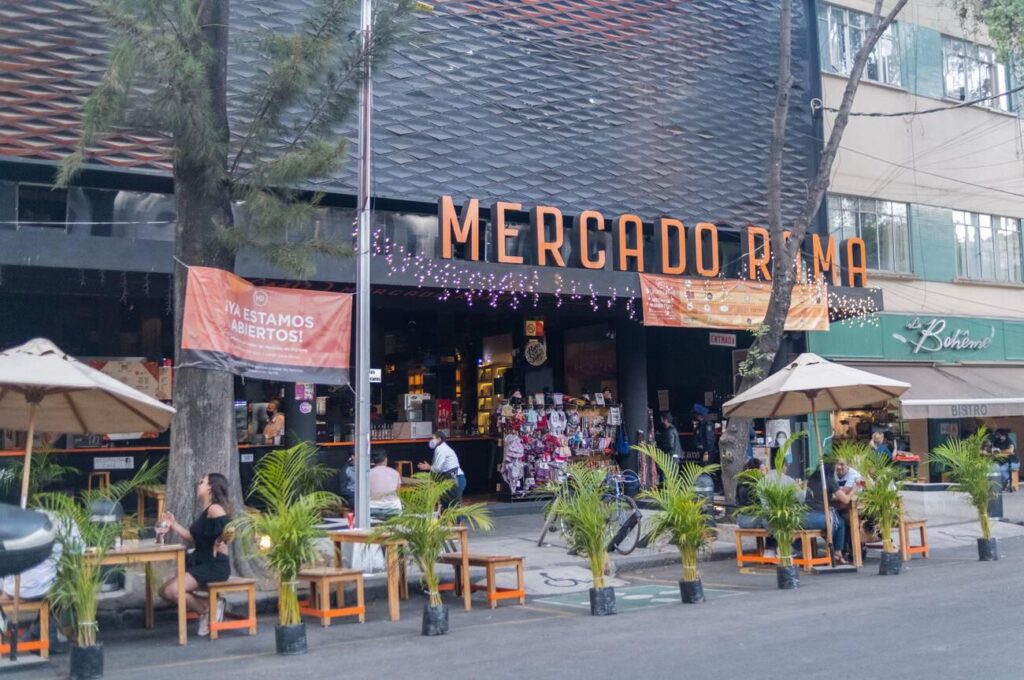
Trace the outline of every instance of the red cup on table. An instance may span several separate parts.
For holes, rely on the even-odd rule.
[[[346,517],[349,529],[355,528],[354,527],[354,514],[353,512],[349,512]]]

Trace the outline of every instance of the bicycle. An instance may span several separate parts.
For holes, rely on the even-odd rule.
[[[604,497],[605,502],[613,506],[613,511],[609,515],[608,523],[614,527],[608,549],[627,556],[636,548],[640,539],[642,515],[634,499],[625,493],[626,484],[639,484],[639,479],[634,472],[627,470],[619,473],[610,473],[607,480],[611,491]],[[550,512],[546,516],[544,525],[537,546],[542,547],[549,532],[559,530],[565,541],[569,543],[571,531],[564,520]],[[556,476],[557,486],[565,486],[571,482],[571,477],[567,474]]]

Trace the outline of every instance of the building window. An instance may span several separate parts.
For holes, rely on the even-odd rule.
[[[869,27],[871,15],[840,7],[824,4],[818,4],[819,32],[822,43],[822,67],[827,71],[849,75],[856,54],[863,42]],[[870,53],[863,75],[864,79],[896,86],[901,86],[900,57],[894,24],[888,27]]]
[[[828,195],[829,232],[840,241],[857,236],[865,241],[867,263],[868,269],[907,273],[911,272],[907,205],[903,203],[847,196]]]
[[[1008,282],[1022,282],[1022,272],[1020,220],[959,211],[952,211],[956,230],[958,275],[964,278]]]
[[[17,198],[17,218],[19,228],[31,227],[52,228],[63,230],[67,230],[67,207],[68,201],[67,190],[41,185],[19,184]]]
[[[1006,93],[1008,80],[1005,65],[997,61],[995,50],[955,38],[943,36],[943,60],[945,91],[945,96],[962,101],[970,101],[987,98],[978,105],[1005,111],[1009,109],[1009,97]]]

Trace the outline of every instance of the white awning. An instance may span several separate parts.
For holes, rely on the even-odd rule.
[[[961,364],[949,365],[925,363],[921,364],[882,362],[842,362],[848,365],[912,384],[910,389],[900,399],[904,419],[937,419],[1024,416],[1024,364]]]

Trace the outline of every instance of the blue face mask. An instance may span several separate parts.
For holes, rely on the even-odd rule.
[[[434,449],[438,446],[439,442],[439,441],[435,439],[431,439],[428,443],[429,448],[433,450]]]

